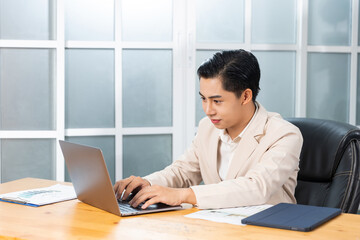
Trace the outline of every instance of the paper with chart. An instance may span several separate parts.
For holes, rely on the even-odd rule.
[[[49,187],[33,189],[22,191],[13,192],[0,195],[0,200],[3,201],[21,204],[33,206],[40,206],[53,203],[72,199],[76,199],[76,194],[73,186],[64,185],[60,184],[56,184]]]
[[[242,225],[241,220],[247,217],[273,206],[274,205],[260,205],[256,206],[243,207],[233,208],[220,209],[208,210],[203,210],[193,213],[186,215],[185,216],[185,217],[201,219],[208,220],[216,222],[228,223],[238,225]]]

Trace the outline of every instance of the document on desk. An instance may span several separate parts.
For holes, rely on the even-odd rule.
[[[0,201],[8,202],[37,207],[48,204],[69,200],[76,198],[76,194],[73,186],[69,186],[60,184],[56,184],[49,187],[33,189],[22,191],[13,192],[0,195]]]
[[[233,208],[219,209],[207,210],[203,210],[193,213],[184,216],[186,217],[200,219],[208,220],[216,222],[226,223],[238,225],[242,225],[241,220],[266,209],[273,206],[274,205],[260,205],[256,206],[242,207]]]

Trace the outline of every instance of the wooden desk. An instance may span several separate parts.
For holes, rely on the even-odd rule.
[[[278,240],[299,239],[347,239],[360,240],[360,215],[348,214],[342,214],[331,221],[308,233],[252,226],[240,226],[222,223],[217,223],[204,220],[186,218],[183,216],[199,210],[193,208],[184,210],[143,215],[132,217],[119,217],[88,205],[77,200],[73,200],[40,207],[32,207],[9,203],[0,202],[0,238],[21,239],[137,239],[163,239],[167,240],[180,239],[270,239]],[[46,180],[28,178],[0,184],[0,193],[50,186],[57,182]]]

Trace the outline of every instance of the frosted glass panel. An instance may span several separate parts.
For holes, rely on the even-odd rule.
[[[0,3],[0,39],[11,39],[34,40],[50,40],[55,39],[55,18],[55,14],[52,12],[54,1],[50,0],[1,0]]]
[[[198,42],[244,42],[244,0],[196,0],[196,38]]]
[[[72,49],[66,51],[66,128],[111,128],[115,127],[115,102],[114,71],[114,50],[98,50]]]
[[[360,34],[360,18],[358,18],[358,45],[360,45],[360,36],[359,38]],[[360,5],[359,3],[358,16],[360,13]]]
[[[55,179],[55,140],[49,139],[12,139],[4,140],[1,141],[1,181],[5,182],[27,177],[50,179]]]
[[[349,90],[350,68],[350,54],[328,53],[312,53],[308,55],[308,68],[307,97],[307,117],[327,119],[335,120],[344,122],[348,122],[349,106]]]
[[[122,39],[126,41],[172,41],[172,0],[122,0]]]
[[[55,86],[53,73],[54,71],[54,54],[53,50],[41,49],[0,49],[0,129],[5,130],[51,130],[55,128],[54,86]]]
[[[358,54],[358,60],[357,77],[357,105],[356,103],[357,108],[356,121],[356,125],[360,125],[360,54]]]
[[[195,86],[195,90],[196,108],[196,117],[195,121],[196,121],[195,125],[198,126],[199,121],[204,117],[207,115],[203,112],[202,103],[199,93],[199,79],[197,75],[196,74]],[[196,54],[196,71],[200,65],[205,61],[213,56],[217,51],[197,51]]]
[[[123,127],[145,127],[172,126],[172,52],[169,50],[123,50]]]
[[[104,157],[108,172],[113,185],[115,182],[115,137],[113,136],[97,136],[91,137],[85,136],[87,137],[66,137],[66,139],[64,140],[71,142],[99,148],[101,149]],[[65,167],[65,181],[71,181],[67,169],[67,167]]]
[[[350,45],[351,41],[351,0],[310,0],[309,3],[309,17],[308,26],[309,30],[308,37],[308,45]]]
[[[296,11],[297,0],[252,0],[252,42],[255,43],[282,44],[292,44],[296,43],[296,20],[297,16]]]
[[[296,52],[271,52],[256,51],[252,53],[257,57],[261,70],[260,89],[257,99],[257,101],[265,107],[269,111],[280,113],[283,117],[294,117],[295,111],[295,86],[296,64]]]
[[[172,135],[142,135],[140,136],[124,136],[123,141],[123,176],[124,178],[128,177],[132,175],[139,176],[144,176],[157,171],[161,170],[172,163]],[[141,151],[138,150],[141,148]]]
[[[65,0],[65,34],[66,40],[79,40],[96,41],[107,40],[109,41],[114,40],[114,0]]]

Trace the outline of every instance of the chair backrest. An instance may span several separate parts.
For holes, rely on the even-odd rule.
[[[343,212],[354,213],[358,211],[360,200],[360,148],[359,144],[360,138],[360,131],[357,127],[344,123],[327,120],[303,118],[289,118],[287,120],[297,126],[300,130],[303,136],[304,141],[300,157],[300,170],[298,176],[298,183],[295,192],[295,197],[300,205],[301,204],[341,208]]]

